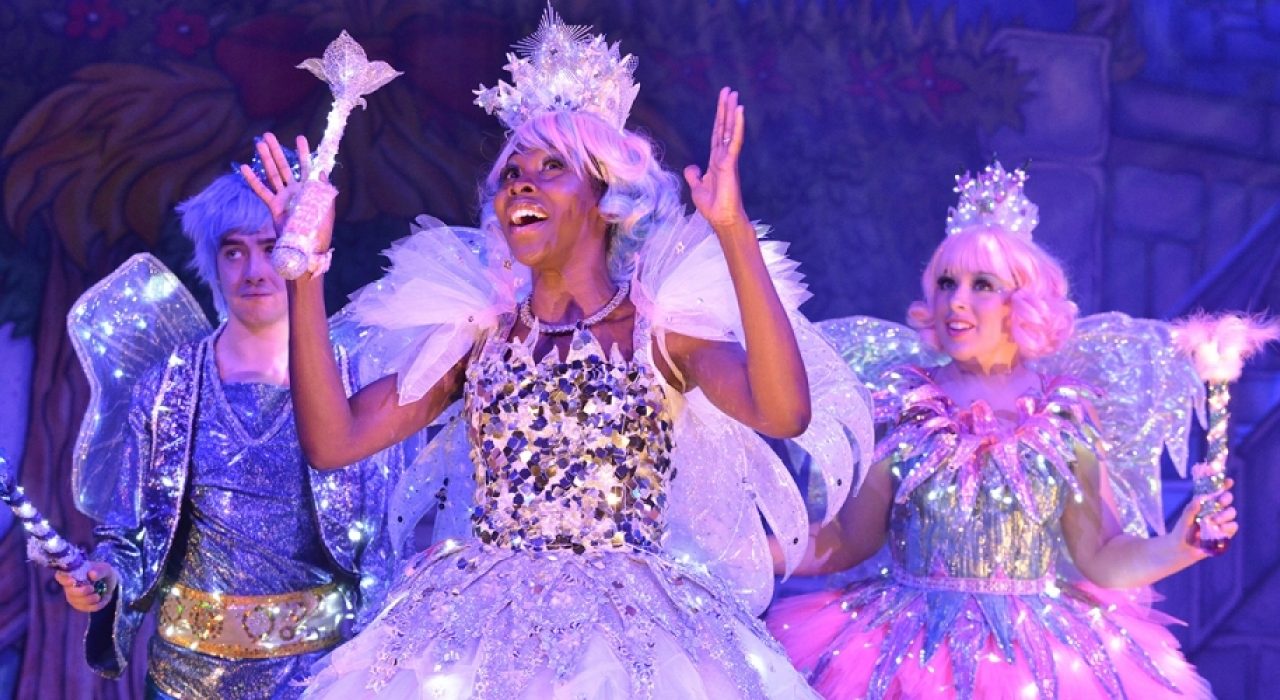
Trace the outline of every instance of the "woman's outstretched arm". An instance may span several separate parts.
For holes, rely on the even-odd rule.
[[[800,576],[815,576],[843,571],[866,561],[884,545],[887,535],[889,513],[893,497],[893,484],[889,470],[891,461],[887,459],[873,464],[858,492],[847,500],[833,521],[825,525],[813,524],[811,536],[802,561],[791,574]],[[771,537],[770,547],[773,558],[775,574],[785,574],[785,565],[781,549]]]

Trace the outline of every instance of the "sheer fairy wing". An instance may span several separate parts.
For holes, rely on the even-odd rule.
[[[362,335],[357,371],[364,376],[397,374],[399,401],[404,405],[420,398],[488,332],[497,326],[501,316],[514,310],[518,291],[528,284],[527,270],[515,263],[499,234],[448,226],[423,215],[416,220],[411,235],[395,243],[384,253],[392,263],[384,277],[354,293],[348,311]]]
[[[106,520],[123,464],[124,441],[129,439],[128,415],[133,388],[147,370],[161,363],[178,346],[205,336],[213,330],[199,305],[173,273],[154,257],[145,253],[132,256],[117,269],[86,291],[72,307],[67,318],[67,330],[90,386],[90,397],[73,452],[72,487],[78,509],[97,520]]]
[[[686,396],[675,424],[673,467],[685,485],[674,490],[668,512],[670,527],[669,548],[707,566],[732,584],[754,608],[766,606],[772,591],[771,562],[761,516],[776,536],[789,571],[800,561],[808,534],[808,519],[803,498],[784,463],[762,438],[716,409],[698,390]],[[766,239],[767,230],[759,228],[761,250],[772,280],[791,321],[809,376],[813,414],[808,430],[793,441],[812,459],[812,473],[820,478],[827,499],[826,519],[831,519],[859,479],[859,459],[871,453],[873,435],[869,396],[835,350],[796,308],[809,296],[795,262],[786,257],[786,243]],[[722,342],[742,342],[743,334],[737,299],[719,241],[704,220],[696,215],[655,232],[642,250],[631,295],[640,313],[651,323],[657,348],[665,357],[667,332]]]
[[[894,371],[901,367],[929,368],[949,362],[944,354],[930,348],[925,344],[916,330],[903,325],[868,316],[850,316],[817,322],[815,325],[867,388],[875,397],[875,411],[877,423],[896,418],[901,408],[899,389],[903,385],[900,375]]]
[[[1037,361],[1036,368],[1044,374],[1070,375],[1098,389],[1101,396],[1094,402],[1105,443],[1106,474],[1121,522],[1128,532],[1145,535],[1149,527],[1162,534],[1165,530],[1161,500],[1160,467],[1161,453],[1167,450],[1178,473],[1185,476],[1192,415],[1199,415],[1203,425],[1204,387],[1188,360],[1178,354],[1172,340],[1170,324],[1159,321],[1133,318],[1118,312],[1109,312],[1078,319],[1071,341],[1055,355]]]
[[[781,543],[798,538],[801,556],[808,531],[805,505],[787,468],[757,434],[720,413],[697,389],[684,396],[683,406],[674,420],[675,449],[671,457],[677,480],[668,495],[668,535],[664,545],[668,552],[683,564],[706,568],[727,584],[752,612],[761,613],[771,601],[774,583],[772,558],[766,534],[761,524],[761,504],[769,510],[764,515]]]
[[[528,285],[528,270],[515,263],[499,234],[468,228],[450,227],[423,215],[414,222],[412,233],[385,252],[391,263],[384,277],[353,294],[351,302],[334,320],[332,333],[348,344],[358,380],[363,384],[388,375],[397,375],[398,399],[403,404],[419,399],[514,310],[518,293]],[[433,540],[467,535],[473,473],[464,426],[456,403],[438,417],[430,433],[423,431],[398,446],[403,467],[388,499],[388,523],[395,553],[399,558],[413,550],[415,528],[426,515],[434,516]]]
[[[470,518],[474,487],[474,464],[470,456],[465,421],[461,415],[459,402],[450,407],[437,423],[443,426],[431,436],[422,433],[411,439],[416,442],[405,451],[410,456],[406,470],[394,486],[389,502],[388,523],[397,561],[401,561],[415,550],[414,535],[420,521],[429,514],[432,518],[432,542],[438,542],[449,539],[462,540],[471,535]]]

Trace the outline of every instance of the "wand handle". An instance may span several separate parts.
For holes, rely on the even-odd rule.
[[[0,456],[0,500],[7,504],[21,523],[26,532],[28,557],[34,562],[70,574],[77,584],[85,585],[93,583],[88,578],[90,563],[82,549],[73,544],[57,533],[16,483],[5,460]]]
[[[294,280],[310,270],[314,255],[323,251],[316,250],[318,232],[337,195],[337,189],[325,181],[310,179],[303,183],[286,223],[284,231],[272,250],[272,265],[285,280]]]
[[[1211,381],[1208,385],[1208,410],[1207,451],[1205,461],[1193,466],[1194,493],[1198,496],[1207,496],[1221,493],[1224,489],[1226,480],[1225,472],[1228,454],[1227,436],[1230,416],[1228,405],[1230,398],[1229,383],[1224,381]],[[1196,518],[1199,531],[1199,547],[1210,555],[1219,555],[1225,552],[1230,540],[1209,517],[1223,510],[1216,497],[1205,502]]]

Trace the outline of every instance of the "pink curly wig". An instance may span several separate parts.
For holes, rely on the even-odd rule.
[[[933,304],[939,278],[945,274],[990,273],[1015,286],[1011,296],[1011,336],[1023,356],[1030,359],[1052,354],[1069,338],[1073,330],[1078,307],[1068,299],[1068,283],[1061,265],[1051,256],[1029,239],[1007,233],[997,228],[973,227],[946,237],[933,254],[921,277],[924,300],[913,302],[908,311],[908,324],[919,331],[926,344],[935,349],[941,349],[934,331]]]

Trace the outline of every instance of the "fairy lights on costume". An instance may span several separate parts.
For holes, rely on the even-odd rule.
[[[995,161],[976,175],[967,172],[956,176],[956,185],[953,190],[960,195],[957,205],[949,209],[946,224],[947,235],[953,235],[975,228],[998,230],[1030,240],[1032,232],[1039,223],[1037,206],[1025,196],[1024,187],[1028,177],[1021,167],[1007,172],[999,162]]]
[[[78,508],[99,522],[91,557],[116,571],[115,607],[99,614],[115,616],[112,624],[95,626],[91,642],[109,651],[89,662],[106,674],[123,667],[149,601],[167,652],[148,658],[148,674],[164,687],[185,687],[196,678],[205,697],[270,697],[295,665],[310,663],[302,655],[338,644],[363,613],[373,614],[393,572],[390,547],[383,547],[380,492],[393,467],[378,458],[326,474],[309,469],[298,446],[288,388],[256,382],[221,382],[213,354],[213,329],[181,281],[150,255],[139,253],[86,292],[68,314],[68,331],[92,391],[74,454],[71,483]],[[336,317],[331,325],[344,387],[350,392],[359,381],[349,353],[360,331]],[[183,513],[201,513],[189,533],[179,528]]]
[[[510,130],[543,113],[563,111],[592,113],[619,129],[623,128],[640,87],[633,79],[638,60],[632,55],[621,56],[618,43],[608,44],[601,35],[590,35],[590,27],[566,25],[548,5],[536,33],[515,44],[515,53],[507,53],[508,63],[504,68],[511,74],[512,84],[501,80],[492,89],[481,86],[476,91],[475,103],[497,118]]]
[[[1189,362],[1175,352],[1167,324],[1112,312],[1076,319],[1056,263],[1031,241],[1039,211],[1025,196],[1026,173],[994,164],[956,177],[957,202],[947,217],[947,233],[922,279],[925,294],[937,280],[933,267],[958,263],[966,273],[1006,269],[1022,286],[1028,301],[1046,309],[1026,326],[1045,332],[1066,321],[1068,330],[1033,357],[1018,340],[1020,359],[1028,362],[1028,387],[1001,416],[990,405],[1002,387],[983,381],[964,402],[951,398],[941,361],[918,333],[937,321],[930,317],[914,329],[862,316],[823,322],[824,334],[877,393],[878,412],[889,425],[871,462],[887,465],[896,493],[883,514],[888,564],[837,589],[777,601],[769,613],[769,625],[817,690],[827,697],[889,698],[902,689],[939,688],[940,695],[967,700],[1006,691],[1030,698],[1197,696],[1199,678],[1172,646],[1173,638],[1143,606],[1140,593],[1101,591],[1070,566],[1072,559],[1062,548],[1063,515],[1072,503],[1105,502],[1125,531],[1139,538],[1164,527],[1159,478],[1163,453],[1184,474],[1191,417],[1205,393]],[[1082,483],[1078,468],[1097,461],[1099,482]]]

